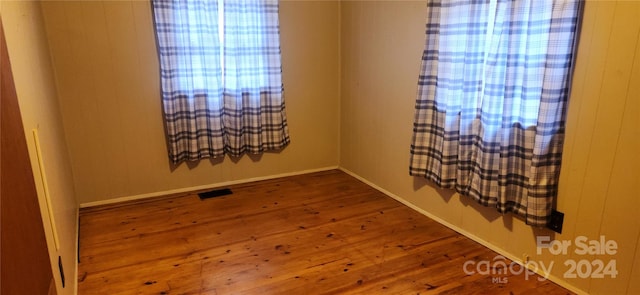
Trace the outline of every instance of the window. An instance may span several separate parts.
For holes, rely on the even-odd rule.
[[[564,120],[568,96],[576,33],[580,12],[580,0],[464,1],[431,0],[428,5],[427,36],[422,62],[411,152],[410,174],[431,180],[442,187],[454,189],[486,206],[495,206],[499,212],[513,212],[525,218],[528,224],[540,226],[547,224],[557,191],[564,131]]]
[[[284,104],[279,39],[278,2],[274,0],[152,0],[159,54],[164,116],[170,160],[173,164],[226,155],[239,156],[245,153],[261,153],[265,151],[282,149],[290,142]]]

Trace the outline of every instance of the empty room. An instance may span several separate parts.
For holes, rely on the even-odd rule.
[[[1,294],[481,294],[640,294],[640,202],[636,186],[640,181],[640,1],[526,0],[503,1],[381,0],[1,0],[0,4],[1,46],[0,146]]]

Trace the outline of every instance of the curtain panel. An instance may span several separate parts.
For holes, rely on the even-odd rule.
[[[418,87],[409,174],[426,178],[445,188],[454,189],[462,195],[468,196],[483,205],[496,207],[499,212],[512,212],[525,218],[527,225],[545,226],[557,194],[567,104],[577,28],[581,7],[580,0],[530,0],[446,1],[435,0],[428,2],[427,35]]]
[[[237,157],[245,153],[255,154],[284,148],[290,142],[286,117],[281,76],[281,61],[279,41],[278,0],[152,0],[160,62],[163,110],[170,160],[173,164],[211,157],[219,157],[226,154]]]

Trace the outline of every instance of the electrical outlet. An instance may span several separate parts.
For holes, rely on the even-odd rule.
[[[554,210],[552,210],[549,220],[546,227],[558,233],[562,233],[563,223],[564,217],[564,213]]]

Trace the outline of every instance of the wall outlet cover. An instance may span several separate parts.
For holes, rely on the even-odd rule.
[[[562,233],[563,223],[564,217],[564,213],[554,210],[551,213],[547,227],[548,228],[558,233]]]

